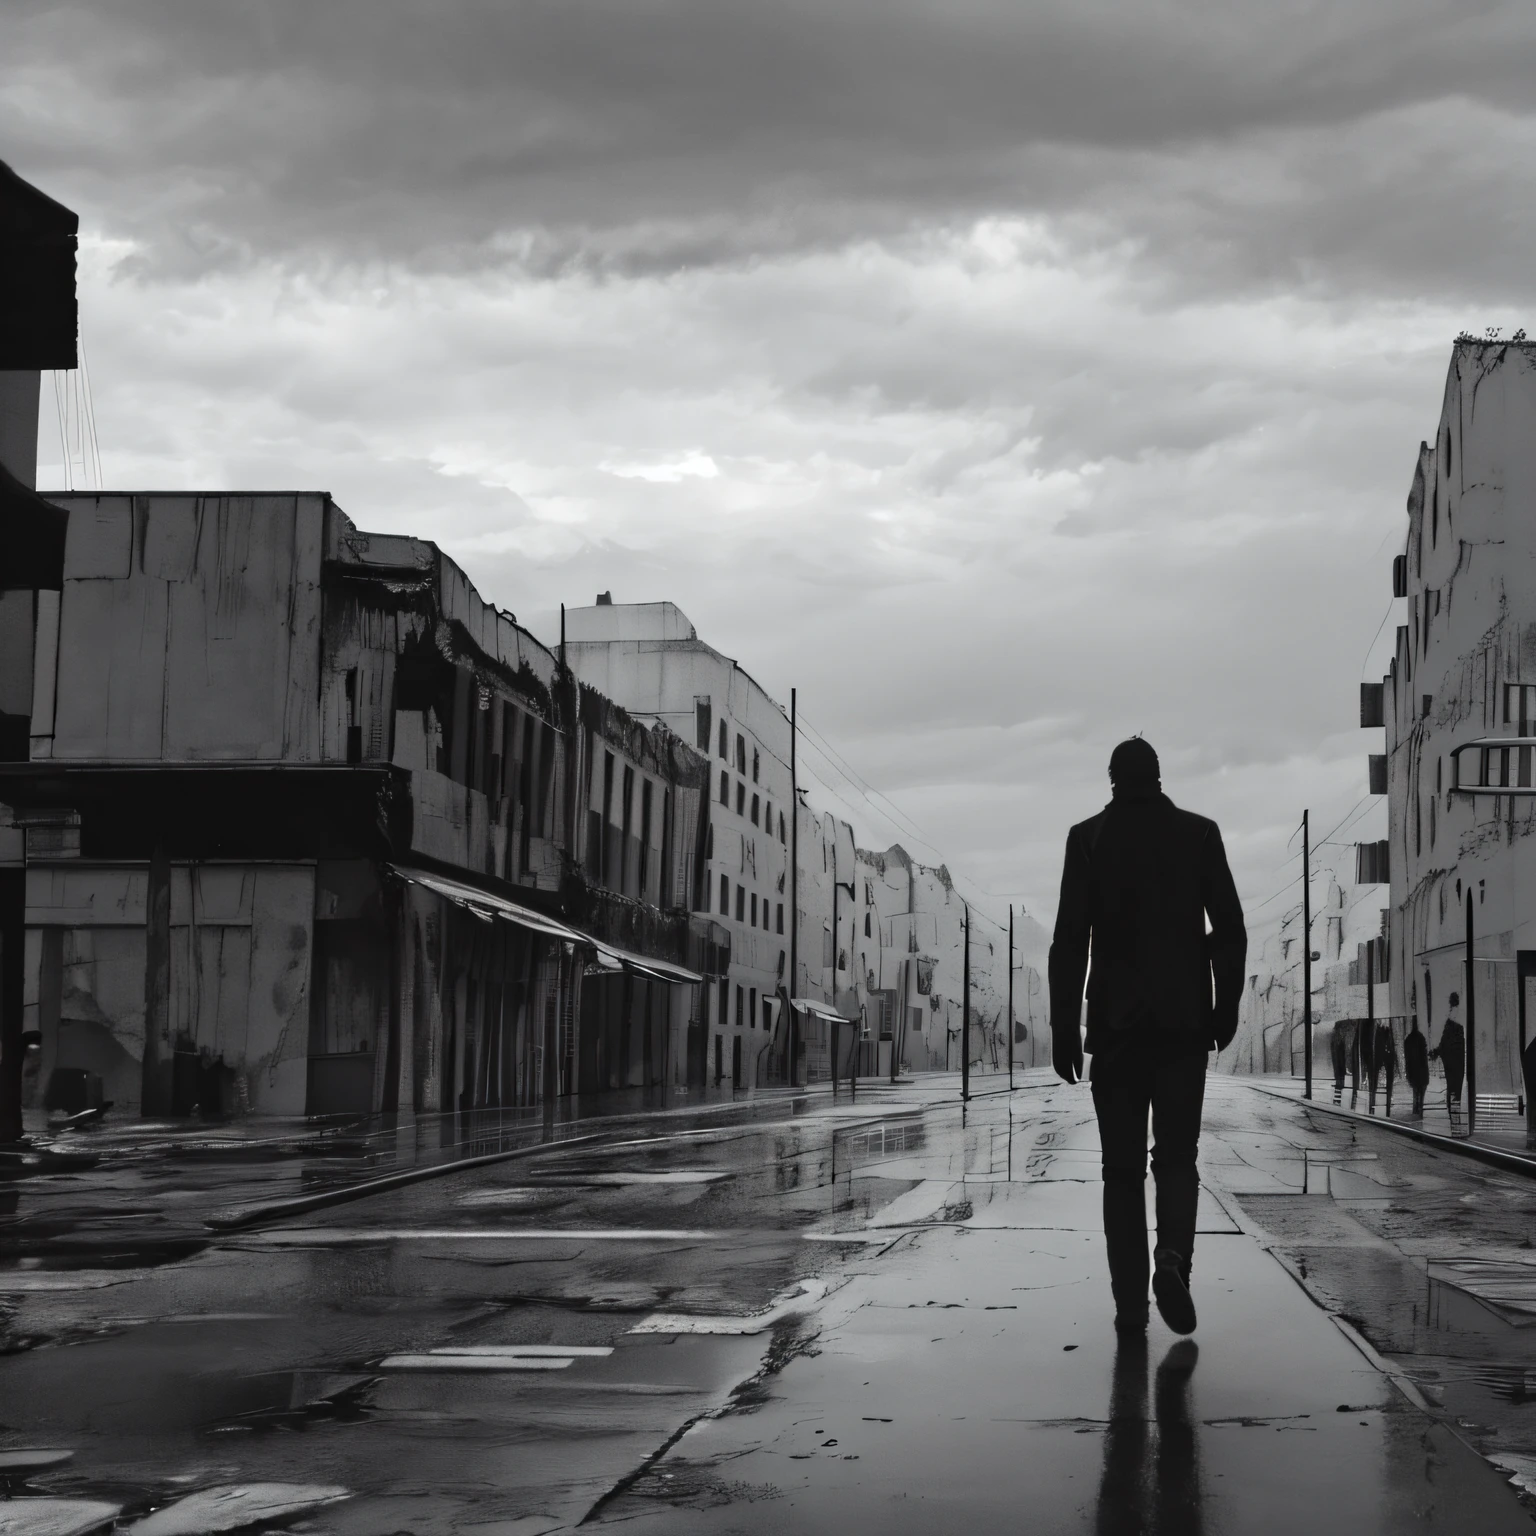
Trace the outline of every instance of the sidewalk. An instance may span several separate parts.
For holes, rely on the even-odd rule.
[[[785,1327],[741,1410],[699,1422],[598,1514],[638,1532],[941,1531],[1256,1533],[1527,1533],[1531,1521],[1505,1479],[1397,1385],[1352,1330],[1314,1304],[1215,1186],[1204,1191],[1194,1283],[1202,1324],[1193,1341],[1179,1342],[1155,1318],[1145,1346],[1116,1346],[1100,1224],[1096,1135],[1079,1110],[1048,1129],[1049,1163],[1009,1172],[987,1160],[978,1123],[963,1177],[920,1185],[876,1222],[891,1225],[927,1209],[959,1218],[911,1231],[883,1259],[870,1261],[796,1329]]]
[[[1503,1166],[1536,1173],[1536,1150],[1528,1146],[1525,1116],[1507,1111],[1482,1111],[1477,1115],[1475,1132],[1470,1132],[1464,1103],[1453,1120],[1447,1107],[1443,1081],[1431,1083],[1430,1095],[1423,1116],[1411,1115],[1412,1098],[1400,1077],[1394,1086],[1390,1116],[1387,1112],[1384,1084],[1378,1086],[1375,1114],[1371,1114],[1366,1089],[1352,1095],[1348,1079],[1337,1101],[1333,1080],[1314,1079],[1312,1107],[1333,1113],[1351,1116],[1474,1155],[1485,1153]],[[1231,1079],[1296,1102],[1304,1102],[1305,1086],[1303,1079],[1274,1075]]]

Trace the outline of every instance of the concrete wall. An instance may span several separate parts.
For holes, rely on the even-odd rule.
[[[1536,946],[1536,796],[1460,794],[1452,786],[1452,749],[1475,739],[1519,734],[1521,690],[1536,690],[1536,356],[1529,345],[1463,340],[1453,348],[1436,440],[1422,447],[1410,490],[1405,547],[1407,595],[1393,663],[1385,681],[1391,875],[1391,1010],[1418,1016],[1432,1042],[1438,1040],[1452,990],[1465,995],[1465,892],[1475,896],[1478,1091],[1519,1091],[1516,959]],[[1530,754],[1508,753],[1510,788],[1531,780]],[[1536,734],[1536,693],[1527,692],[1527,734]]]

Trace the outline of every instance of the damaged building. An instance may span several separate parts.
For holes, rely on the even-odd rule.
[[[7,668],[29,678],[25,757],[0,769],[25,856],[23,1029],[38,1043],[43,1083],[61,1067],[91,1074],[119,1109],[155,1114],[451,1113],[527,1106],[581,1093],[684,1083],[702,976],[689,962],[725,967],[729,952],[689,920],[708,763],[664,726],[645,727],[562,669],[557,655],[478,595],[460,569],[430,542],[361,532],[325,494],[76,494],[46,498],[65,527],[59,564],[28,591],[6,591]]]
[[[1370,767],[1388,794],[1389,828],[1386,842],[1360,846],[1361,878],[1390,881],[1389,934],[1390,1010],[1399,1023],[1415,1015],[1433,1043],[1438,1041],[1453,991],[1461,997],[1460,1022],[1466,1024],[1466,901],[1472,901],[1476,1084],[1478,1094],[1523,1094],[1520,1058],[1529,1030],[1526,996],[1536,972],[1536,805],[1532,765],[1536,746],[1536,464],[1536,355],[1521,333],[1509,341],[1460,337],[1453,348],[1435,440],[1421,446],[1408,500],[1405,549],[1393,564],[1394,595],[1406,601],[1391,666],[1382,683],[1363,685],[1362,726],[1384,728],[1385,752]]]

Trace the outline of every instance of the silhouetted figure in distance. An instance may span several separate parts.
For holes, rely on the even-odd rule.
[[[1330,1053],[1334,1076],[1334,1105],[1341,1104],[1348,1052],[1344,1021],[1340,1021],[1334,1025],[1330,1035]]]
[[[1459,1112],[1465,1072],[1465,1040],[1463,1028],[1455,1016],[1459,1003],[1459,995],[1454,991],[1448,996],[1449,1014],[1443,1026],[1439,1043],[1429,1054],[1431,1059],[1439,1059],[1446,1076],[1448,1110],[1454,1122]]]
[[[1247,948],[1243,914],[1216,823],[1178,808],[1161,790],[1159,759],[1149,743],[1137,737],[1116,746],[1109,763],[1113,800],[1099,814],[1071,829],[1067,839],[1060,901],[1048,966],[1055,1070],[1069,1084],[1082,1079],[1084,1050],[1092,1054],[1091,1089],[1101,1138],[1106,1244],[1118,1329],[1132,1334],[1146,1327],[1149,1270],[1144,1192],[1149,1109],[1152,1119],[1157,1235],[1151,1284],[1162,1317],[1175,1332],[1188,1334],[1197,1322],[1189,1287],[1199,1187],[1196,1160],[1208,1051],[1227,1046],[1235,1035]],[[1087,977],[1087,1041],[1078,1028]]]
[[[1413,1015],[1404,1043],[1404,1073],[1413,1094],[1413,1116],[1422,1119],[1425,1095],[1429,1080],[1428,1049],[1426,1038],[1419,1029],[1417,1015]]]

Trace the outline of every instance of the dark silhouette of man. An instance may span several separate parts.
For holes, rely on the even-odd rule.
[[[1413,1095],[1412,1115],[1416,1118],[1423,1118],[1424,1100],[1429,1081],[1428,1049],[1426,1039],[1419,1028],[1417,1015],[1412,1015],[1410,1022],[1410,1028],[1404,1039],[1404,1074],[1407,1079]]]
[[[1197,1324],[1189,1288],[1199,1186],[1196,1161],[1208,1051],[1226,1046],[1235,1035],[1247,945],[1243,914],[1216,823],[1180,809],[1161,791],[1159,759],[1150,744],[1138,737],[1116,746],[1109,763],[1113,799],[1100,814],[1071,828],[1067,841],[1060,901],[1048,966],[1055,1070],[1068,1084],[1081,1080],[1084,1050],[1092,1054],[1091,1088],[1101,1137],[1106,1245],[1119,1331],[1133,1334],[1147,1327],[1149,1270],[1144,1190],[1149,1109],[1152,1119],[1157,1235],[1151,1282],[1160,1313],[1174,1332],[1189,1334]],[[1087,978],[1087,1040],[1078,1029]]]
[[[1449,1013],[1443,1026],[1439,1042],[1429,1053],[1430,1060],[1439,1059],[1446,1076],[1448,1111],[1454,1120],[1460,1107],[1465,1071],[1465,1038],[1463,1028],[1455,1016],[1459,1003],[1459,995],[1453,991],[1448,998]]]

